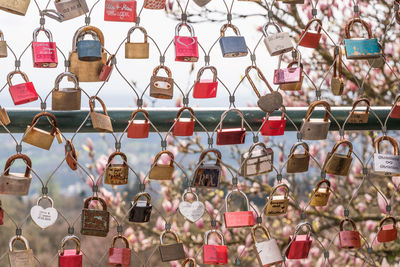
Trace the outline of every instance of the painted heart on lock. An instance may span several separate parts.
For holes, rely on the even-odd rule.
[[[184,201],[179,204],[179,210],[182,215],[183,216],[188,220],[192,222],[196,222],[198,220],[203,216],[205,209],[205,207],[203,203],[199,201],[195,201],[191,203],[186,201]]]
[[[33,221],[36,225],[43,229],[47,228],[55,223],[58,217],[58,212],[55,208],[51,207],[49,207],[45,209],[38,205],[36,205],[31,208],[30,214]]]
[[[177,42],[182,45],[186,47],[188,47],[194,44],[195,44],[196,41],[195,38],[186,36],[181,36],[177,38]]]

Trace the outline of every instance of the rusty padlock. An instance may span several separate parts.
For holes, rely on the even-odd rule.
[[[254,225],[254,218],[253,213],[250,209],[249,201],[245,193],[240,190],[237,188],[235,188],[226,195],[225,200],[225,210],[224,217],[225,227],[228,228],[233,228],[250,227]],[[237,211],[229,212],[228,209],[228,203],[233,193],[236,193],[240,195],[245,201],[246,206],[246,210],[244,211]]]
[[[309,48],[314,48],[314,49],[318,48],[319,44],[322,34],[321,35],[322,25],[322,21],[319,19],[311,19],[307,24],[305,28],[302,32],[301,36],[300,36],[298,45],[301,46]],[[314,22],[317,24],[317,30],[315,31],[311,31],[309,30],[311,26]]]
[[[173,81],[171,70],[167,67],[163,65],[159,65],[153,70],[153,74],[150,81],[150,96],[155,98],[166,99],[171,99],[173,98],[173,94],[174,80]],[[158,76],[159,69],[163,69],[167,73],[167,77]]]
[[[312,103],[308,109],[306,114],[305,119],[303,119],[302,125],[300,131],[304,140],[325,140],[329,131],[330,126],[331,122],[329,119],[330,113],[331,108],[328,102],[321,100]],[[316,106],[320,106],[318,105],[322,105],[326,111],[323,118],[310,118]]]
[[[5,165],[4,171],[0,178],[0,194],[8,195],[23,196],[28,195],[31,182],[32,178],[31,173],[32,164],[30,159],[27,155],[23,154],[15,154],[8,159]],[[10,169],[12,165],[16,159],[22,159],[26,165],[25,173],[10,173]]]
[[[257,176],[273,171],[273,151],[271,148],[267,148],[264,143],[258,142],[260,143],[255,143],[250,147],[249,151],[242,154],[241,159],[241,175],[245,177],[252,176]]]
[[[8,52],[7,54],[8,49],[7,47],[7,43],[4,39],[4,34],[0,29],[0,58],[4,58],[7,57]]]
[[[244,118],[243,113],[239,110],[235,108],[231,108],[233,109],[229,109],[222,113],[220,120],[219,127],[217,131],[217,142],[216,140],[217,145],[224,145],[243,144],[245,141],[246,132],[246,128],[244,126]],[[229,128],[223,129],[223,122],[228,112],[230,112],[233,111],[237,113],[241,119],[241,127],[239,128]]]
[[[310,197],[311,198],[310,202],[310,206],[321,207],[326,206],[328,202],[331,190],[330,188],[330,184],[329,180],[325,179],[321,179],[317,184],[313,190]],[[327,186],[323,188],[321,186],[324,184]]]
[[[127,162],[127,157],[124,153],[120,152],[116,151],[118,152],[114,152],[109,156],[107,165],[106,170],[104,182],[105,184],[116,185],[123,185],[128,183],[129,169]],[[122,164],[117,164],[112,162],[116,156],[120,156],[123,160]]]
[[[43,28],[37,28],[33,33],[32,50],[33,62],[33,66],[37,68],[54,68],[58,66],[57,50],[56,43],[52,41],[54,40],[50,31]],[[48,39],[48,42],[37,42],[37,35],[42,31],[45,33]]]
[[[105,105],[103,101],[97,96],[93,96],[89,98],[90,116],[93,128],[100,132],[105,132],[112,133],[113,131],[112,122],[111,124],[111,119],[108,115],[108,113]],[[94,112],[94,101],[96,100],[101,104],[102,108],[104,114]]]
[[[360,233],[357,231],[356,226],[353,220],[349,218],[345,218],[347,219],[342,220],[340,224],[340,230],[339,235],[340,247],[346,249],[360,248],[361,244]],[[351,224],[353,229],[351,230],[344,230],[344,224],[347,222]]]
[[[196,263],[195,259],[191,258],[186,258],[188,259],[185,259],[182,263],[181,267],[187,267],[187,264],[189,264],[189,267],[197,267],[197,263]]]
[[[344,176],[348,176],[353,158],[352,157],[353,147],[351,142],[347,140],[342,140],[338,142],[337,142],[332,149],[332,151],[328,153],[323,168],[324,169],[326,173],[334,175]],[[347,155],[336,153],[337,149],[342,145],[344,145],[348,147],[348,151]]]
[[[81,90],[79,86],[79,81],[75,74],[68,72],[64,72],[58,75],[55,81],[54,89],[52,91],[52,110],[80,110],[81,106]],[[59,85],[61,81],[64,77],[68,77],[72,79],[74,86],[73,88],[69,87],[60,89],[60,85]]]
[[[193,176],[192,187],[209,187],[214,188],[218,187],[221,176],[222,171],[221,164],[221,159],[222,155],[220,151],[216,149],[207,149],[202,152],[200,156],[198,165],[196,168]],[[216,162],[213,164],[207,164],[203,162],[205,162],[205,158],[209,153],[214,153],[216,157]]]
[[[386,216],[386,217],[382,219],[379,225],[379,230],[377,236],[377,238],[378,242],[382,243],[387,242],[391,242],[397,240],[397,223],[395,218],[391,216]],[[388,221],[392,221],[391,222],[390,224],[384,224]]]
[[[195,124],[195,120],[194,113],[193,109],[189,107],[182,107],[178,112],[176,117],[174,121],[174,125],[173,130],[172,132],[174,136],[192,136],[194,131]],[[190,114],[190,118],[182,118],[181,116],[183,111],[186,111],[184,110],[188,110]]]
[[[65,151],[65,159],[67,163],[68,166],[73,170],[77,170],[78,165],[77,160],[78,160],[76,151],[74,145],[73,145],[71,140],[66,140]]]
[[[366,98],[361,98],[359,99],[358,99],[354,102],[348,119],[348,123],[359,124],[368,123],[369,116],[370,104],[369,100]],[[360,103],[362,103],[363,101],[366,105],[366,110],[364,111],[355,111],[355,110]]]
[[[226,265],[228,261],[227,248],[224,241],[224,236],[219,230],[213,229],[206,232],[204,237],[203,254],[203,264],[216,265]],[[219,245],[209,244],[209,238],[211,234],[214,234],[218,236],[221,242],[221,245]]]
[[[22,140],[24,142],[43,149],[49,150],[53,142],[54,138],[57,133],[58,136],[59,132],[57,126],[57,122],[56,117],[52,114],[48,112],[41,112],[34,117],[30,125],[28,125],[23,137]],[[35,127],[35,126],[41,117],[47,117],[49,120],[52,128],[51,132],[48,132]]]
[[[146,192],[141,192],[136,195],[134,199],[131,203],[132,206],[129,213],[129,221],[138,223],[149,222],[152,210],[151,199],[151,195]],[[146,200],[140,200],[143,196]]]
[[[130,59],[145,59],[149,58],[149,48],[148,37],[146,29],[142,27],[138,26],[133,26],[128,32],[127,36],[127,40],[125,44],[125,58]],[[144,41],[142,42],[131,42],[131,36],[136,29],[140,30],[143,33],[144,37]]]
[[[83,254],[82,253],[80,249],[80,241],[78,237],[73,235],[68,236],[64,237],[61,243],[61,248],[59,252],[59,267],[82,267]],[[73,241],[76,245],[75,249],[65,249],[66,243],[69,241]]]
[[[149,173],[149,179],[158,180],[171,180],[173,179],[174,165],[174,155],[169,151],[165,150],[160,152],[155,156],[154,162]],[[168,164],[162,164],[158,163],[158,162],[160,158],[163,154],[167,154],[170,159],[170,163]]]
[[[287,172],[290,173],[296,173],[307,172],[309,167],[310,156],[309,151],[309,147],[307,143],[303,142],[299,142],[295,144],[294,144],[291,149],[288,157],[287,168]],[[297,148],[299,147],[302,146],[304,150],[304,153],[298,154],[300,153],[295,153]]]
[[[266,202],[267,200],[264,210],[265,215],[268,216],[276,216],[284,214],[286,214],[289,202],[289,189],[288,185],[282,183],[277,185],[273,188],[269,197],[267,197]],[[278,194],[278,190],[281,190],[279,189],[284,189],[284,194]]]
[[[10,267],[35,267],[35,258],[32,249],[30,249],[29,244],[26,238],[20,235],[11,238],[9,242],[9,248],[8,255]],[[24,249],[22,250],[18,250],[14,249],[14,245],[16,241],[20,241],[24,244]]]
[[[197,79],[195,82],[193,90],[193,98],[215,98],[217,94],[218,83],[217,76],[217,70],[215,67],[211,66],[207,66],[200,68],[200,69],[197,74]],[[209,70],[211,71],[213,75],[213,79],[212,80],[208,79],[201,79],[202,76],[205,70]]]
[[[34,87],[33,83],[29,81],[28,77],[24,72],[16,70],[9,73],[7,77],[7,82],[9,86],[9,91],[11,96],[14,103],[14,105],[19,105],[35,101],[38,99],[38,95]],[[12,84],[11,80],[15,74],[17,74],[21,75],[25,82],[20,84],[14,85]]]
[[[149,116],[147,111],[143,109],[136,109],[131,115],[128,128],[127,131],[127,137],[130,138],[148,138],[150,127]],[[144,117],[144,120],[135,120],[135,118],[138,113],[142,113]]]
[[[97,197],[93,196],[86,199],[84,203],[84,208],[81,215],[81,234],[84,235],[106,237],[109,231],[109,219],[110,215],[107,209],[107,205],[104,199]],[[97,201],[101,204],[102,208],[101,210],[97,209],[90,209],[89,204],[93,201]]]
[[[168,262],[178,260],[185,259],[185,252],[183,246],[183,244],[176,233],[170,230],[165,230],[160,236],[160,243],[159,250],[162,263],[163,262]],[[169,234],[173,236],[175,241],[175,243],[169,244],[165,244],[164,241],[164,237],[168,234]]]
[[[113,266],[124,267],[128,267],[130,266],[131,258],[131,250],[127,238],[121,235],[118,235],[113,238],[111,247],[109,250],[108,265]],[[124,248],[115,247],[115,244],[118,239],[122,240],[125,246]]]

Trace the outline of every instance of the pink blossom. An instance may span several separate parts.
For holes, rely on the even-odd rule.
[[[335,215],[336,215],[340,217],[342,217],[344,213],[344,207],[342,205],[338,205],[334,211]]]
[[[196,225],[199,229],[203,229],[204,227],[204,223],[203,219],[200,219],[195,223]]]
[[[386,207],[388,203],[386,201],[384,196],[382,196],[378,191],[377,194],[377,199],[379,208],[382,213],[386,214]]]

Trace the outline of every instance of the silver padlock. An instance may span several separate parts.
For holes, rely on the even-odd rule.
[[[251,233],[254,244],[253,246],[259,263],[261,267],[274,265],[282,263],[283,259],[279,248],[275,239],[271,239],[270,234],[267,228],[261,224],[257,224],[251,229]],[[257,242],[255,232],[258,228],[263,231],[267,238],[267,240],[262,242]]]
[[[0,29],[0,58],[4,58],[7,57],[7,44],[5,40],[4,39],[4,35],[2,31]]]
[[[63,19],[63,21],[69,20],[80,16],[88,12],[89,12],[88,6],[87,5],[86,0],[55,0],[55,5],[57,12],[58,12],[62,15]]]
[[[262,28],[265,38],[264,37],[264,42],[270,55],[272,56],[276,56],[290,51],[294,48],[293,45],[292,41],[288,33],[286,32],[282,32],[282,31],[281,27],[277,24],[273,22],[267,22]],[[277,33],[270,35],[268,33],[268,27],[270,26],[274,26],[277,31]]]
[[[32,250],[30,249],[29,244],[26,238],[22,236],[15,236],[10,239],[9,244],[9,253],[8,251],[9,261],[10,267],[35,267],[35,260],[34,255]],[[24,249],[22,250],[18,250],[14,249],[14,245],[16,241],[20,241],[24,244]]]
[[[300,131],[304,140],[325,140],[327,137],[331,122],[329,119],[330,114],[330,106],[328,102],[322,100],[316,101],[311,104],[307,112],[305,119],[303,119],[302,126]],[[310,118],[316,106],[320,106],[318,105],[323,105],[326,110],[325,114],[323,118]]]
[[[388,176],[396,176],[400,175],[400,160],[399,149],[397,141],[392,137],[385,135],[375,139],[374,146],[375,144],[374,163],[374,173],[383,175]],[[389,141],[393,148],[393,154],[382,154],[380,151],[380,143],[385,140]]]

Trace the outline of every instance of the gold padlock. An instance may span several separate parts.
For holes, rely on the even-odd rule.
[[[79,83],[76,75],[70,72],[64,72],[57,76],[54,88],[52,92],[52,110],[80,110],[81,106],[81,90],[79,87]],[[74,88],[64,88],[60,91],[59,85],[63,77],[67,77],[71,78],[74,84]]]
[[[362,98],[358,99],[354,102],[348,119],[348,123],[349,123],[357,124],[368,123],[369,115],[370,103],[368,99],[366,98]],[[359,103],[364,102],[366,105],[366,110],[364,111],[355,111],[356,108]]]
[[[149,58],[149,47],[147,31],[143,27],[137,26],[133,26],[128,32],[127,38],[127,42],[125,44],[125,58],[130,59],[144,59]],[[144,35],[144,42],[140,43],[141,42],[136,42],[130,43],[130,38],[131,34],[137,29],[139,29]]]
[[[333,95],[339,96],[342,95],[344,88],[344,80],[342,76],[342,51],[340,47],[335,47],[334,52],[334,56],[335,60],[333,70],[333,75],[331,79],[331,88]]]
[[[325,161],[323,169],[329,174],[337,175],[342,176],[348,176],[348,175],[350,171],[350,167],[353,159],[351,155],[353,151],[353,147],[351,142],[347,140],[343,140],[338,142],[337,142],[332,149],[332,151],[328,153],[328,154]],[[342,144],[349,147],[347,155],[336,153],[335,153],[338,148]]]
[[[35,267],[35,260],[34,255],[32,250],[30,249],[29,244],[26,238],[20,235],[11,238],[9,242],[9,253],[8,251],[9,261],[10,267]],[[16,241],[20,241],[24,244],[24,249],[22,250],[18,250],[14,249],[14,245]]]
[[[150,96],[155,98],[166,99],[171,99],[173,98],[173,94],[174,80],[172,79],[172,75],[171,70],[167,67],[163,65],[160,65],[154,69],[153,72],[153,76],[151,77],[150,84]],[[167,73],[168,77],[157,76],[160,69],[164,69]]]
[[[14,14],[18,15],[25,16],[25,15],[30,3],[30,0],[12,0],[14,1],[6,0],[0,0],[0,10],[1,10]]]
[[[115,185],[120,185],[127,184],[128,180],[129,170],[129,168],[127,164],[127,158],[125,154],[121,152],[114,152],[109,156],[106,171],[104,183],[106,184]],[[112,163],[113,159],[117,156],[120,156],[123,160],[123,164],[118,164]]]
[[[0,58],[4,58],[7,57],[7,44],[5,40],[4,39],[4,35],[2,31],[0,29]]]
[[[303,142],[298,142],[291,148],[290,153],[288,157],[287,168],[287,172],[290,173],[296,173],[307,172],[309,167],[310,156],[309,151],[309,147],[307,143]],[[296,149],[301,145],[304,149],[304,153],[298,154],[300,153],[295,153]]]
[[[0,106],[0,121],[3,125],[7,125],[10,124],[11,121],[10,120],[8,114],[6,110]]]
[[[325,179],[319,181],[313,190],[310,197],[311,198],[310,202],[310,206],[316,206],[321,207],[326,206],[329,199],[330,193],[330,184],[329,180]],[[326,187],[324,188],[320,187],[324,184],[326,184]]]
[[[107,54],[104,50],[104,38],[103,34],[99,28],[92,26],[83,26],[77,30],[74,36],[73,41],[73,45],[72,50],[69,55],[70,66],[69,67],[69,71],[75,74],[78,78],[79,82],[100,82],[99,74],[100,74],[103,67],[106,63],[107,59]],[[83,61],[79,60],[78,55],[77,47],[78,37],[84,33],[87,32],[97,36],[101,42],[102,48],[102,59],[98,61]],[[71,78],[68,79],[71,81]]]
[[[288,194],[289,196],[289,187],[285,184],[282,183],[277,185],[273,188],[271,193],[269,197],[267,198],[267,202],[265,208],[264,207],[264,212],[266,216],[274,216],[281,215],[286,213],[289,201]],[[283,189],[285,194],[281,195],[277,195],[277,193],[278,189]]]
[[[23,196],[28,195],[31,182],[32,178],[31,173],[32,164],[30,158],[24,154],[15,154],[8,159],[5,165],[4,172],[0,177],[0,194],[19,196]],[[26,165],[25,173],[10,173],[10,169],[15,160],[22,159]]]
[[[93,96],[89,98],[90,115],[92,123],[93,127],[93,128],[100,132],[105,132],[112,133],[113,131],[111,120],[106,109],[106,107],[103,101],[97,96]],[[94,101],[96,100],[101,104],[102,108],[104,114],[94,112]]]
[[[24,142],[43,149],[49,150],[52,144],[56,134],[57,130],[57,122],[56,118],[53,114],[46,112],[42,112],[37,114],[32,121],[31,125],[28,125],[23,137],[22,140]],[[35,127],[35,126],[41,117],[46,117],[52,120],[50,122],[52,128],[51,132],[48,132]]]
[[[155,158],[149,174],[149,179],[158,180],[171,180],[173,179],[174,165],[174,155],[169,151],[164,150],[158,153]],[[163,154],[167,154],[170,158],[170,163],[168,164],[159,164],[158,161]]]

